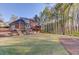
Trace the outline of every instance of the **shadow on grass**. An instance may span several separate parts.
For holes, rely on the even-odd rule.
[[[21,43],[7,46],[0,46],[0,54],[3,55],[63,55],[68,54],[66,50],[64,49],[60,43],[52,42],[53,41],[39,40],[26,40],[26,41]]]

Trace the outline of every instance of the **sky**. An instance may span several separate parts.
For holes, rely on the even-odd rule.
[[[47,7],[47,4],[41,3],[0,3],[0,13],[4,19],[4,21],[10,21],[11,16],[14,15],[21,17],[31,18],[35,17],[33,16],[37,14],[38,15],[39,15],[41,11],[45,8],[46,5]],[[50,6],[53,6],[55,4],[50,4]]]

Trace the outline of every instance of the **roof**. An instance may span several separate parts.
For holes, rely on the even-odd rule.
[[[21,17],[15,21],[14,21],[9,24],[16,22],[17,24],[20,20],[21,21],[25,23],[29,23],[29,19],[27,18]]]

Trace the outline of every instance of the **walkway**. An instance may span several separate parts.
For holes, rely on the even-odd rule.
[[[60,41],[61,43],[68,52],[69,54],[74,55],[78,55],[79,53],[79,38],[69,37],[62,37],[64,38],[60,38]]]

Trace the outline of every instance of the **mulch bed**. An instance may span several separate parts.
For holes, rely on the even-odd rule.
[[[79,39],[77,38],[78,39],[74,38],[60,38],[60,41],[61,43],[70,55],[78,55],[79,53]]]

